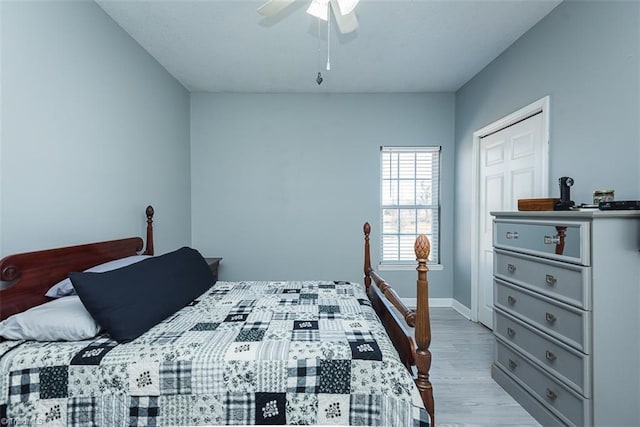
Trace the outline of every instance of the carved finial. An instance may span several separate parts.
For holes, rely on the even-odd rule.
[[[426,260],[429,258],[431,247],[429,239],[424,234],[420,234],[417,238],[414,245],[414,249],[416,256],[416,260]]]
[[[146,207],[147,227],[146,233],[147,231],[146,249],[144,254],[149,255],[154,255],[153,231],[152,225],[153,223],[153,219],[154,211],[153,207],[150,205]]]
[[[371,230],[371,227],[369,223],[367,222],[365,222],[363,229],[365,235],[369,235]]]

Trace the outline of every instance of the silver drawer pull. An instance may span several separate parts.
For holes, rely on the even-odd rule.
[[[506,232],[506,238],[509,239],[518,239],[519,235],[519,233],[517,232]]]
[[[516,368],[517,368],[518,365],[514,360],[510,359],[509,360],[509,368],[513,370]]]
[[[552,323],[553,324],[557,320],[556,316],[551,313],[547,312],[546,313],[545,318],[548,323]]]
[[[548,361],[553,362],[557,359],[557,356],[553,353],[547,350],[545,353],[545,356]]]
[[[516,334],[516,331],[513,329],[509,327],[507,329],[507,333],[509,337],[513,338]]]
[[[555,400],[558,396],[555,392],[548,388],[546,390],[546,397],[551,400]]]
[[[516,270],[516,266],[512,264],[508,264],[507,267],[508,272],[510,273],[514,273]]]
[[[547,285],[552,286],[556,285],[557,279],[552,275],[547,274],[545,277],[545,281]]]
[[[515,298],[511,296],[508,296],[507,298],[507,302],[511,305],[513,305],[517,302]]]
[[[556,245],[560,243],[560,237],[558,236],[544,236],[544,244],[552,245]]]

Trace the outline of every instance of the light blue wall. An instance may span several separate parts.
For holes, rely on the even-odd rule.
[[[429,273],[432,297],[450,298],[452,294],[453,180],[454,94],[250,94],[193,94],[191,98],[192,176],[192,244],[206,255],[224,257],[220,272],[222,280],[318,279],[362,281],[363,223],[368,220],[372,225],[372,259],[378,261],[379,215],[379,146],[384,145],[442,145],[442,255],[444,270]],[[405,297],[415,297],[416,271],[386,272],[382,275]]]
[[[190,243],[190,222],[189,93],[92,1],[2,1],[2,50],[1,207],[0,239],[2,255],[41,248],[144,234],[146,204],[156,207],[156,250],[161,253]]]
[[[564,2],[453,96],[449,94],[285,95],[194,94],[190,94],[91,1],[23,2],[3,1],[0,9],[2,45],[0,80],[0,254],[144,233],[143,209],[149,202],[156,207],[156,248],[160,253],[187,244],[223,258],[222,279],[284,279],[341,278],[361,281],[362,223],[369,220],[374,227],[372,255],[377,260],[379,145],[443,145],[441,253],[445,270],[430,272],[431,297],[453,298],[470,306],[470,236],[471,136],[474,131],[547,94],[551,97],[550,192],[556,194],[556,177],[569,174],[577,181],[571,192],[576,202],[589,201],[594,188],[614,188],[618,199],[640,199],[640,69],[640,5],[636,2]],[[415,296],[415,272],[383,272],[405,298]]]
[[[454,298],[470,308],[470,259],[471,226],[469,213],[471,209],[471,165],[473,132],[546,95],[550,95],[550,195],[559,195],[557,179],[561,176],[571,176],[576,181],[570,192],[575,203],[591,202],[593,189],[614,189],[618,200],[640,199],[640,3],[635,1],[565,1],[456,93],[456,132],[455,263]]]

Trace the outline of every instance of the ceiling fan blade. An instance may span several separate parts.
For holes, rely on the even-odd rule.
[[[342,15],[346,15],[354,11],[355,8],[359,2],[359,0],[337,0],[337,3],[339,7],[339,10]]]
[[[312,0],[307,10],[307,13],[313,16],[322,20],[327,21],[329,13],[329,0]]]
[[[359,26],[355,11],[353,11],[347,14],[342,14],[337,10],[338,8],[337,0],[330,0],[332,8],[334,11],[334,16],[339,29],[340,33],[345,34],[355,31]]]
[[[257,11],[260,15],[265,16],[272,16],[278,13],[296,0],[269,0],[258,8]]]

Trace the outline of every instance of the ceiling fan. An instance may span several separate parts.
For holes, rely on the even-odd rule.
[[[355,8],[360,0],[311,0],[311,3],[307,10],[307,13],[324,21],[328,21],[329,17],[329,11],[332,10],[340,33],[346,34],[352,32],[358,28],[358,21],[355,12]],[[296,0],[269,0],[257,9],[258,13],[266,17],[273,16],[277,14]]]

